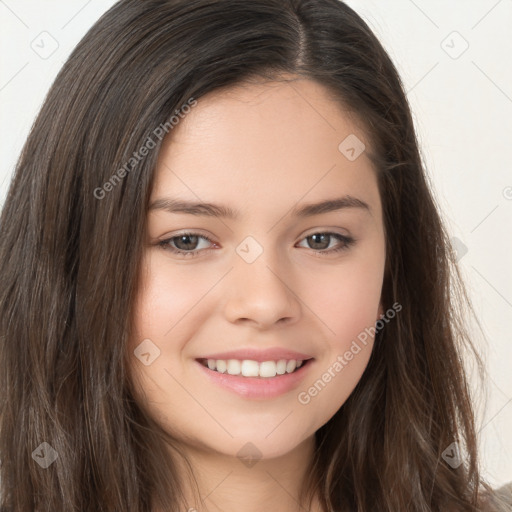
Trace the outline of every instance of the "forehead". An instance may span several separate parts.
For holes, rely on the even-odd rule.
[[[209,93],[200,99],[169,133],[161,149],[154,183],[153,198],[168,194],[194,200],[213,200],[233,205],[241,210],[245,204],[269,205],[273,203],[295,202],[301,199],[311,201],[336,193],[364,194],[370,202],[376,191],[375,173],[368,153],[371,149],[367,138],[352,114],[336,101],[325,87],[312,80],[301,79],[291,82],[266,82],[243,84]],[[357,141],[367,148],[353,161],[339,149],[344,140]]]

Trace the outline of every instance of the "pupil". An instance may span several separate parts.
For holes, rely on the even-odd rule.
[[[314,234],[316,235],[312,235],[308,238],[313,239],[321,237],[326,239],[330,236],[329,235],[323,234]],[[318,249],[323,249],[327,247],[328,247],[329,244],[328,241],[326,245],[325,241],[323,244],[319,242],[315,241],[314,240],[313,244],[318,243],[320,243],[321,247],[312,247]]]
[[[179,249],[184,249],[182,250],[190,249],[194,249],[197,244],[197,240],[198,238],[197,236],[189,235],[183,235],[178,237],[177,245]],[[187,243],[187,240],[192,240],[192,245],[195,247],[190,247],[190,242]],[[183,241],[185,246],[186,247],[181,247],[179,246]]]

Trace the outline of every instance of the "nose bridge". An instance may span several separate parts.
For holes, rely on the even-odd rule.
[[[229,320],[233,322],[239,319],[251,320],[261,325],[270,325],[284,318],[289,322],[297,319],[300,313],[300,304],[293,290],[294,286],[292,273],[284,260],[271,245],[268,241],[262,243],[254,237],[248,236],[236,247],[236,252],[233,256],[233,270],[229,284],[228,299],[225,306],[225,313]]]

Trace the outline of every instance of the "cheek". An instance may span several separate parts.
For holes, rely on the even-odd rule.
[[[198,304],[214,283],[214,276],[191,271],[192,266],[171,266],[161,254],[149,253],[142,262],[143,272],[134,314],[134,324],[137,337],[142,339],[153,336],[158,340],[171,339],[182,339],[177,334],[182,333],[191,312]]]
[[[307,385],[300,390],[299,401],[308,411],[314,409],[322,412],[316,415],[315,424],[316,428],[329,420],[346,401],[359,381],[368,363],[372,351],[375,332],[375,324],[378,318],[384,269],[384,258],[377,251],[366,258],[355,259],[346,265],[341,265],[319,279],[317,275],[307,300],[309,304],[314,304],[314,310],[326,328],[325,342],[326,346],[322,356],[317,362],[315,371]]]
[[[346,350],[352,340],[357,338],[359,334],[375,324],[378,318],[384,271],[384,260],[375,256],[370,256],[366,258],[355,259],[345,265],[340,266],[321,277],[315,276],[313,292],[310,296],[311,303],[315,305],[315,311],[328,327],[328,338],[333,350]]]
[[[170,403],[182,413],[178,415],[177,424],[184,418],[183,428],[186,429],[186,417],[198,414],[187,394],[183,392],[178,382],[183,382],[182,355],[183,349],[197,326],[203,319],[198,317],[201,313],[201,299],[215,283],[215,276],[202,274],[192,270],[192,266],[170,265],[165,255],[154,252],[147,252],[141,264],[142,271],[133,316],[133,333],[129,347],[131,358],[130,376],[135,385],[138,398],[151,412],[153,416],[166,425],[170,433],[176,425],[168,425]],[[150,361],[147,365],[134,352],[139,354],[150,353]],[[144,346],[144,350],[139,349]]]

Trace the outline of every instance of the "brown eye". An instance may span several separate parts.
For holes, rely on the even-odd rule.
[[[329,254],[344,250],[346,250],[355,243],[355,239],[338,233],[324,232],[315,233],[303,239],[307,242],[309,248],[322,254]],[[330,249],[328,249],[333,239],[339,240],[339,244]]]
[[[172,238],[173,242],[177,249],[182,250],[194,250],[197,248],[199,237],[194,235],[180,235],[180,236]]]
[[[214,244],[207,236],[196,233],[184,233],[179,235],[178,235],[159,242],[158,245],[163,248],[163,249],[172,253],[190,257],[196,256],[201,252],[210,248],[206,247],[199,247],[201,239],[206,241],[211,244]]]

